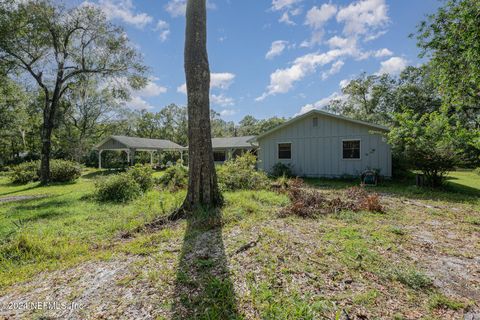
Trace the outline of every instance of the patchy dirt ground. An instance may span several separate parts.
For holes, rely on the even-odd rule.
[[[39,199],[47,196],[45,195],[24,195],[20,196],[16,196],[0,197],[0,203],[5,203],[17,201],[28,200],[35,199]]]
[[[10,287],[0,296],[0,317],[7,319],[174,319],[193,318],[208,314],[211,319],[296,319],[333,319],[344,310],[353,319],[480,319],[480,226],[472,222],[480,216],[474,205],[420,200],[409,200],[384,194],[381,201],[388,209],[386,214],[342,213],[311,219],[301,219],[296,217],[243,220],[222,226],[198,226],[186,221],[172,226],[172,237],[157,237],[153,234],[147,241],[132,238],[124,241],[129,243],[109,259],[83,263],[70,269],[39,274],[34,280]],[[38,310],[37,302],[62,303],[64,308]],[[148,253],[127,248],[149,248]]]

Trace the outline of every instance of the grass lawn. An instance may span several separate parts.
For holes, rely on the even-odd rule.
[[[99,203],[93,198],[94,182],[103,172],[89,170],[76,183],[41,186],[34,183],[20,186],[10,184],[6,176],[0,176],[0,307],[12,302],[53,301],[72,304],[79,308],[56,310],[16,310],[0,309],[0,317],[43,319],[50,316],[73,319],[334,319],[344,311],[355,319],[458,319],[470,313],[480,312],[480,177],[470,172],[455,172],[450,175],[446,189],[439,191],[417,189],[408,182],[386,182],[370,190],[381,194],[386,213],[341,212],[312,219],[293,217],[279,218],[277,212],[288,203],[287,196],[270,191],[238,191],[225,194],[226,204],[219,213],[203,212],[196,217],[159,227],[143,227],[156,218],[166,215],[181,204],[185,192],[172,193],[155,190],[128,204]],[[308,185],[333,198],[355,182],[308,178]]]

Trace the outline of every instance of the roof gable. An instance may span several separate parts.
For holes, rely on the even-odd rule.
[[[383,126],[362,121],[353,119],[323,111],[315,109],[303,114],[293,118],[280,125],[273,128],[264,133],[259,135],[255,138],[254,138],[249,141],[257,140],[269,135],[274,132],[278,130],[286,127],[301,120],[310,117],[308,116],[316,115],[338,119],[348,122],[357,124],[372,128],[373,129],[384,131],[389,131],[389,128]]]

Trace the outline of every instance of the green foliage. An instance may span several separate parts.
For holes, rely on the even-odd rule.
[[[39,161],[32,161],[30,162],[25,162],[15,166],[11,168],[11,173],[10,178],[13,183],[22,183],[22,184],[30,182],[37,181],[39,177],[38,173],[39,167]]]
[[[156,179],[155,184],[163,188],[171,191],[175,191],[186,188],[188,184],[188,167],[184,166],[182,162],[180,161],[166,169],[162,176]]]
[[[413,169],[420,170],[425,175],[428,184],[432,187],[437,187],[442,185],[446,174],[461,162],[462,148],[471,139],[470,134],[462,127],[456,123],[452,124],[453,120],[440,113],[436,112],[420,116],[409,112],[398,114],[396,118],[398,125],[390,131],[388,138],[393,147],[393,151],[396,157],[402,159]]]
[[[257,158],[251,153],[247,152],[241,156],[231,160],[226,161],[223,165],[217,167],[217,174],[220,188],[224,191],[245,190],[257,190],[267,188],[269,184],[269,180],[265,173],[255,170]]]
[[[72,161],[64,160],[57,159],[50,162],[50,182],[70,182],[78,179],[81,175],[82,170],[80,165],[77,163]]]
[[[50,182],[69,182],[74,181],[80,177],[82,169],[78,163],[72,161],[57,159],[50,161]],[[40,161],[25,162],[12,168],[11,181],[15,183],[26,183],[40,180],[39,179]]]
[[[154,182],[154,180],[152,176],[153,171],[151,167],[147,165],[143,165],[137,164],[135,166],[130,168],[127,172],[128,175],[139,185],[141,190],[145,192],[152,189]]]
[[[128,202],[138,197],[142,194],[142,190],[140,186],[133,178],[128,172],[112,175],[96,181],[95,186],[96,189],[95,194],[98,200],[108,202],[106,201],[117,202]]]
[[[480,8],[478,0],[450,0],[434,14],[419,25],[417,37],[419,47],[423,49],[422,55],[431,58],[430,62],[433,75],[437,87],[441,92],[445,109],[449,112],[457,112],[466,127],[477,128],[480,123],[480,113],[478,107],[480,103]]]
[[[429,307],[432,309],[442,309],[459,310],[465,308],[465,304],[460,301],[455,300],[447,297],[441,294],[435,294],[435,295],[431,297],[429,303]]]
[[[415,290],[425,289],[432,286],[433,282],[429,277],[422,273],[414,269],[410,268],[399,268],[393,271],[393,278],[403,284]]]
[[[475,169],[474,172],[475,174],[480,175],[480,167],[479,167]]]
[[[290,178],[294,176],[293,171],[292,165],[290,164],[285,164],[280,162],[276,162],[278,163],[274,164],[270,173],[271,176],[276,178],[280,177],[284,176],[282,177]]]

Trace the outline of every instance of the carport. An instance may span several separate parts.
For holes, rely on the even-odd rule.
[[[127,160],[130,165],[134,165],[135,161],[135,152],[140,151],[145,151],[150,153],[150,161],[153,166],[154,160],[154,154],[157,153],[158,157],[163,152],[180,152],[181,159],[183,159],[183,151],[188,149],[179,145],[169,140],[140,138],[123,136],[110,136],[98,144],[95,148],[98,152],[99,168],[102,169],[102,152],[106,150],[126,152],[127,156]]]

